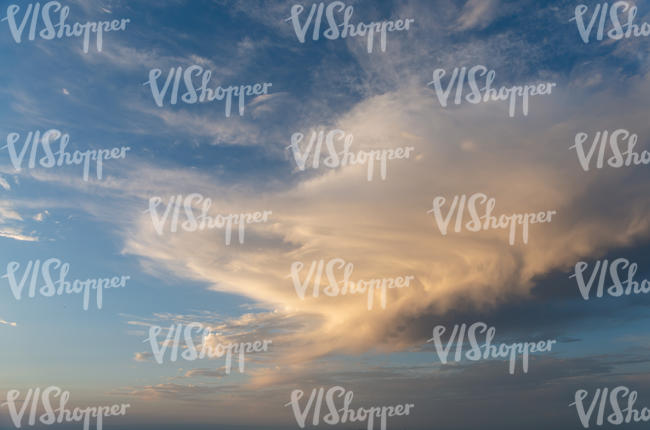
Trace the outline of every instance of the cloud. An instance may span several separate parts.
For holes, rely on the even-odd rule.
[[[594,258],[613,248],[628,246],[648,237],[650,225],[642,181],[630,181],[631,176],[646,174],[634,168],[602,170],[598,175],[585,175],[574,156],[567,156],[576,131],[616,127],[622,123],[641,136],[650,132],[643,115],[648,111],[644,101],[650,94],[649,80],[643,75],[630,81],[636,96],[623,100],[610,90],[572,90],[571,99],[563,93],[531,99],[531,116],[508,119],[506,106],[488,104],[441,109],[431,91],[422,84],[407,82],[398,90],[365,99],[343,113],[333,126],[317,122],[305,130],[337,127],[354,136],[353,150],[414,146],[418,158],[389,162],[386,181],[367,182],[365,165],[294,173],[294,180],[267,190],[219,183],[210,173],[192,169],[163,168],[133,158],[120,165],[120,176],[94,185],[93,195],[83,194],[78,203],[102,222],[115,224],[124,243],[123,252],[138,257],[145,271],[166,281],[188,279],[206,284],[211,290],[243,296],[269,311],[243,315],[236,326],[257,335],[268,326],[283,324],[282,343],[291,345],[279,359],[293,364],[341,351],[357,354],[374,348],[384,351],[406,350],[421,341],[404,334],[408,326],[426,314],[434,319],[456,308],[493,309],[511,301],[529,298],[539,276],[569,269],[579,259]],[[476,193],[482,191],[497,199],[496,214],[557,210],[558,216],[551,224],[531,225],[529,243],[510,246],[503,230],[441,235],[428,211],[433,197]],[[274,211],[269,223],[247,226],[245,244],[225,246],[223,229],[158,235],[146,210],[149,197],[197,192],[212,199],[211,215],[269,209]],[[310,288],[303,301],[297,295],[289,275],[292,262],[339,258],[354,264],[353,280],[413,275],[417,279],[412,287],[388,292],[386,309],[367,310],[367,296],[312,297]],[[87,190],[80,179],[38,174],[40,178]],[[605,106],[618,113],[603,121],[599,111]],[[289,158],[282,167],[296,170]],[[633,105],[634,117],[627,115]]]
[[[9,183],[1,176],[0,177],[0,187],[7,191],[11,189],[11,187]]]
[[[97,222],[109,224],[121,237],[124,253],[136,258],[147,273],[187,289],[184,280],[197,281],[214,291],[243,296],[263,309],[223,321],[208,321],[220,329],[220,339],[273,336],[279,365],[294,370],[310,362],[315,367],[318,358],[338,353],[360,354],[369,350],[404,351],[421,345],[420,327],[437,322],[456,310],[489,311],[532,296],[541,276],[568,270],[578,259],[596,258],[614,249],[633,245],[649,237],[647,173],[638,168],[604,169],[593,175],[583,172],[570,148],[576,132],[627,127],[640,136],[650,135],[647,121],[650,86],[648,75],[624,76],[618,71],[604,73],[613,82],[624,81],[628,89],[604,89],[599,80],[581,71],[558,78],[559,86],[551,97],[532,97],[529,117],[507,118],[507,104],[464,105],[442,109],[426,84],[433,68],[480,64],[498,68],[497,83],[521,83],[558,77],[543,65],[545,46],[528,42],[510,29],[466,43],[449,43],[448,38],[421,38],[408,34],[390,39],[390,55],[367,55],[360,40],[347,44],[355,64],[348,67],[337,62],[337,42],[320,41],[329,47],[318,67],[310,68],[313,86],[302,92],[294,107],[306,111],[299,129],[279,132],[270,124],[253,124],[239,117],[223,118],[188,110],[155,109],[152,104],[130,106],[131,110],[155,120],[159,134],[174,129],[183,135],[210,138],[216,143],[286,147],[291,131],[341,128],[354,137],[353,150],[415,146],[415,158],[388,163],[387,181],[366,181],[366,166],[297,172],[290,155],[284,160],[264,159],[262,166],[290,179],[255,185],[231,185],[207,169],[183,168],[168,159],[165,167],[131,157],[116,167],[120,175],[93,185],[83,183],[80,178],[40,171],[30,173],[30,179],[57,184],[79,192],[65,204],[91,214]],[[482,191],[497,199],[497,214],[555,210],[559,213],[553,223],[531,226],[529,244],[509,246],[504,231],[441,235],[428,211],[433,197],[478,193]],[[150,197],[197,192],[213,199],[211,214],[272,209],[271,222],[247,227],[245,244],[225,246],[223,230],[156,235],[149,214],[144,213]],[[311,288],[303,301],[297,295],[289,275],[292,263],[341,258],[354,264],[353,280],[412,275],[417,279],[412,287],[388,292],[387,309],[366,310],[366,296],[312,297]],[[418,7],[413,14],[397,10],[396,15],[421,17],[423,33],[439,34],[443,22],[457,22],[463,29],[484,29],[495,19],[500,2],[469,0],[459,15],[437,19],[428,15],[443,8]],[[114,61],[116,66],[137,70],[177,63],[176,57],[146,50],[116,46],[98,60],[90,53],[87,61]],[[201,386],[151,385],[135,392],[149,397],[213,393]],[[253,374],[259,386],[281,379],[271,370]],[[12,205],[0,206],[0,218],[22,220]],[[291,98],[270,96],[249,104],[253,109]],[[261,20],[268,20],[269,9],[242,6]],[[285,4],[269,13],[286,18],[290,7]],[[191,321],[193,316],[168,314],[160,319]],[[248,52],[252,48],[246,39],[237,48]],[[151,358],[143,353],[135,353],[136,362]],[[181,57],[199,64],[205,57]],[[230,180],[246,180],[247,171]],[[25,113],[34,105],[26,102]]]
[[[3,237],[19,241],[34,242],[39,241],[38,237],[24,234],[20,229],[18,229],[7,227],[3,227],[5,228],[0,228],[0,237]]]
[[[364,166],[352,166],[334,171],[322,170],[316,177],[307,177],[292,188],[266,195],[241,191],[237,199],[217,198],[218,191],[211,192],[216,212],[254,206],[273,209],[272,224],[251,227],[244,246],[223,246],[223,231],[155,235],[149,214],[141,215],[125,233],[125,251],[159,263],[175,274],[210,283],[212,289],[242,295],[272,307],[281,315],[309,315],[317,328],[308,335],[297,333],[291,338],[305,359],[339,349],[358,352],[378,345],[392,350],[407,347],[409,339],[387,338],[392,326],[405,324],[419,314],[443,312],[463,302],[478,307],[493,307],[516,297],[526,297],[535,284],[534,279],[553,270],[563,270],[582,258],[599,255],[605,248],[629,244],[648,235],[650,223],[643,199],[641,185],[626,184],[633,170],[605,171],[598,178],[584,175],[575,158],[565,156],[573,138],[562,120],[553,119],[558,106],[567,103],[563,97],[532,100],[533,119],[508,120],[506,110],[491,106],[466,106],[445,111],[435,106],[435,97],[421,88],[405,88],[398,92],[370,98],[342,116],[337,126],[354,136],[355,149],[414,145],[421,159],[390,163],[387,181],[366,182]],[[449,196],[485,192],[497,200],[497,214],[556,210],[560,215],[555,223],[531,227],[529,245],[509,246],[503,231],[441,235],[427,211],[434,196]],[[368,312],[362,296],[306,298],[300,301],[288,276],[291,263],[339,257],[353,263],[355,280],[411,274],[417,277],[416,286],[389,293],[387,309]],[[609,201],[599,203],[604,181],[610,181],[610,187],[634,187],[636,194],[619,197],[612,193]],[[590,112],[571,119],[578,129],[592,130]],[[611,93],[596,94],[588,105],[599,106],[599,99],[611,101]],[[566,140],[561,150],[547,151],[548,143]],[[642,134],[648,127],[640,121],[629,125]],[[639,92],[649,93],[646,80],[636,82]],[[479,141],[467,145],[468,136],[483,136]],[[621,210],[604,210],[603,205]]]
[[[149,352],[137,352],[136,354],[135,352],[134,360],[138,362],[145,362],[150,361],[153,356],[153,354]]]
[[[258,353],[246,354],[245,361],[247,370],[251,364],[269,365],[277,357],[293,353],[293,346],[288,347],[296,332],[307,331],[317,328],[312,322],[313,317],[297,314],[288,314],[276,311],[269,312],[261,311],[253,313],[245,313],[236,317],[220,315],[214,312],[205,311],[200,313],[182,314],[156,313],[149,317],[139,317],[128,315],[121,315],[129,319],[126,323],[130,325],[151,327],[158,326],[162,328],[163,335],[158,338],[160,344],[164,345],[164,337],[170,324],[181,324],[186,326],[192,323],[202,324],[204,330],[208,329],[210,333],[195,331],[193,340],[194,344],[199,351],[205,347],[207,351],[213,350],[219,345],[262,342],[268,341],[266,350]],[[212,357],[206,354],[205,360],[224,360],[223,356],[217,357]],[[182,340],[180,348],[185,348],[186,344]],[[149,359],[152,355],[147,353],[145,358]],[[144,336],[143,332],[135,334],[139,336]]]
[[[0,200],[0,237],[3,237],[19,241],[35,242],[40,239],[32,234],[35,233],[25,234],[21,225],[23,221],[23,218],[14,207],[18,205],[22,205],[20,201],[12,200]]]
[[[4,222],[9,220],[18,221],[22,221],[23,219],[18,212],[14,211],[12,202],[8,201],[0,201],[0,223],[4,223]]]
[[[139,388],[124,389],[119,391],[119,395],[131,396],[150,401],[155,400],[171,400],[186,401],[190,402],[204,399],[206,395],[213,394],[218,392],[218,387],[202,385],[189,384],[185,385],[173,383],[161,383],[163,384],[149,385]]]
[[[42,222],[44,220],[45,216],[49,215],[49,213],[46,209],[45,211],[39,213],[33,217],[34,220],[38,222]]]
[[[440,428],[481,428],[488,416],[493,428],[516,429],[526,423],[532,429],[561,428],[576,420],[575,410],[566,406],[572,402],[576,389],[594,390],[598,387],[626,385],[642,393],[650,391],[650,379],[643,370],[620,373],[620,365],[637,361],[649,352],[645,350],[636,354],[626,353],[599,355],[592,357],[561,358],[552,356],[532,355],[527,375],[512,376],[507,374],[507,360],[495,360],[445,365],[432,363],[423,365],[410,362],[405,365],[375,365],[347,360],[319,360],[312,364],[317,371],[307,367],[281,366],[269,369],[264,374],[271,382],[261,386],[247,384],[243,386],[169,383],[121,389],[114,393],[123,396],[134,396],[143,401],[141,405],[178,401],[192,401],[211,406],[200,413],[207,419],[243,419],[234,413],[238,404],[254,404],[260,420],[278,425],[296,425],[291,412],[285,407],[294,389],[304,390],[308,399],[311,389],[339,385],[354,393],[351,408],[411,403],[415,405],[414,413],[402,422],[410,428],[428,428],[433,413]],[[546,409],[558,411],[543,420],[533,422],[529,419]],[[472,405],[472,414],[465,413],[469,401]],[[389,421],[389,425],[397,426],[403,421]],[[514,415],[513,410],[522,412]]]
[[[9,322],[2,319],[0,319],[0,324],[6,325],[14,327],[18,326],[16,322]]]
[[[459,30],[480,29],[487,27],[497,13],[497,12],[500,7],[500,0],[468,0],[465,4],[458,20]]]
[[[202,377],[221,378],[227,375],[224,368],[216,369],[206,369],[202,368],[200,369],[191,369],[185,373],[185,377]]]

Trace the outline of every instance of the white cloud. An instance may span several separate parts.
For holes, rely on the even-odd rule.
[[[44,220],[45,216],[49,215],[49,211],[47,210],[44,211],[39,213],[33,217],[33,221],[34,220],[38,222],[42,222]]]
[[[287,324],[284,341],[292,348],[282,359],[307,360],[336,350],[358,352],[370,348],[399,349],[411,347],[411,339],[388,337],[396,325],[418,316],[453,309],[460,300],[476,307],[494,306],[515,297],[527,296],[536,278],[554,270],[565,270],[581,258],[597,257],[609,248],[623,246],[648,235],[650,222],[643,198],[630,198],[642,182],[625,183],[638,169],[604,170],[597,175],[584,175],[576,159],[566,155],[575,131],[624,123],[640,135],[650,134],[644,101],[650,94],[650,85],[645,77],[631,82],[637,98],[624,100],[607,91],[592,95],[576,90],[569,97],[563,93],[532,99],[530,117],[507,118],[507,106],[469,105],[447,110],[440,108],[434,95],[417,85],[405,85],[398,90],[364,100],[340,117],[335,126],[354,135],[354,149],[416,146],[417,159],[390,162],[386,181],[367,182],[365,167],[355,166],[303,176],[297,183],[272,192],[218,184],[210,174],[191,169],[165,169],[131,159],[120,165],[122,176],[98,183],[90,191],[80,178],[37,172],[38,180],[54,181],[87,192],[68,204],[82,207],[103,222],[116,224],[124,241],[124,252],[139,257],[144,270],[171,283],[184,278],[208,283],[211,289],[240,295],[275,311],[242,318],[241,326],[257,332],[264,317]],[[484,192],[497,199],[497,214],[557,209],[557,222],[531,226],[529,245],[509,246],[503,231],[441,235],[427,211],[434,196]],[[245,245],[224,246],[223,230],[156,235],[146,209],[149,196],[197,192],[213,199],[213,214],[266,209],[274,210],[270,223],[247,227]],[[366,310],[365,295],[299,299],[288,276],[291,263],[339,257],[354,264],[354,279],[416,275],[417,281],[413,287],[389,293],[387,309]],[[630,192],[610,195],[607,206],[618,211],[585,211],[602,201],[602,184],[608,181],[610,187],[625,186]],[[605,106],[617,113],[605,123],[593,112]],[[302,325],[308,325],[310,330],[294,330]]]
[[[20,229],[5,227],[0,230],[0,237],[3,237],[16,240],[18,241],[35,242],[39,241],[38,237],[28,235],[24,234]]]
[[[153,356],[152,353],[148,352],[137,352],[136,354],[135,352],[134,360],[138,362],[145,362],[150,361]]]
[[[18,326],[16,322],[9,322],[2,319],[0,319],[0,324],[6,325],[14,327]]]
[[[1,187],[5,190],[10,190],[11,188],[10,184],[1,176],[0,177],[0,187]]]
[[[404,80],[399,68],[401,56],[414,40],[396,38],[390,42],[391,55],[362,57],[362,70],[383,77],[397,88],[365,99],[346,112],[341,112],[335,126],[354,135],[354,148],[416,146],[416,159],[390,163],[387,181],[366,182],[365,167],[355,166],[319,172],[316,177],[301,173],[297,183],[272,192],[220,185],[211,175],[188,169],[165,169],[130,159],[120,166],[125,177],[103,181],[92,188],[95,202],[89,192],[77,201],[101,222],[116,223],[124,242],[124,252],[138,257],[146,271],[170,282],[168,275],[207,282],[213,290],[237,294],[276,311],[242,318],[241,326],[257,332],[264,317],[288,324],[286,342],[294,351],[285,357],[306,359],[336,351],[362,351],[372,348],[397,349],[411,347],[411,339],[389,336],[399,325],[421,316],[452,309],[460,302],[486,308],[529,293],[537,276],[568,268],[578,259],[601,256],[608,248],[621,247],[648,236],[650,225],[643,181],[628,181],[639,169],[602,170],[598,175],[584,175],[568,148],[576,131],[610,128],[624,124],[640,135],[650,135],[647,119],[650,90],[648,76],[629,80],[625,97],[607,91],[592,93],[574,86],[569,96],[561,87],[550,96],[532,98],[530,116],[508,119],[506,104],[467,105],[441,110],[431,90],[422,84],[432,71],[421,68],[407,73],[422,79]],[[484,192],[496,198],[498,213],[546,210],[558,210],[556,222],[531,227],[530,245],[509,246],[502,231],[441,236],[427,213],[434,196]],[[150,196],[197,192],[212,198],[215,213],[255,209],[273,209],[271,223],[248,228],[245,246],[223,246],[223,230],[157,236],[149,215],[142,213]],[[364,296],[298,298],[287,275],[292,262],[339,257],[355,264],[354,280],[412,274],[418,277],[416,285],[390,294],[386,310],[366,311]],[[465,62],[506,64],[518,71],[534,56],[524,42],[512,41],[509,34],[500,35],[462,47],[450,46],[440,53],[441,68]],[[192,117],[185,113],[151,109],[168,125],[195,133],[253,140],[261,133],[256,127],[232,119],[227,129],[205,117]],[[467,2],[460,21],[467,29],[485,25],[481,11],[488,17],[498,2]],[[39,180],[49,180],[88,191],[81,179],[37,173]],[[627,191],[609,194],[603,203],[602,184]],[[306,129],[326,126],[314,111],[314,121]],[[409,60],[425,51],[421,44],[412,49]],[[309,324],[310,330],[295,330],[298,324]],[[511,59],[513,50],[529,54]],[[607,205],[608,211],[597,211],[598,205]]]
[[[373,347],[397,349],[409,346],[410,339],[385,338],[399,321],[427,313],[452,309],[460,300],[478,307],[491,306],[517,296],[527,296],[537,276],[567,268],[580,258],[599,255],[608,247],[623,246],[648,235],[650,222],[643,200],[611,196],[609,204],[622,210],[610,216],[585,211],[583,201],[601,201],[600,182],[623,183],[634,170],[602,171],[598,178],[583,174],[576,159],[566,156],[571,138],[562,121],[554,119],[558,108],[571,109],[564,97],[531,100],[531,118],[508,119],[507,106],[471,105],[449,110],[440,109],[434,96],[415,87],[405,89],[366,100],[341,117],[336,126],[354,135],[354,148],[413,146],[423,158],[390,163],[387,181],[366,182],[365,167],[353,166],[321,174],[280,192],[260,194],[252,190],[238,190],[236,197],[217,185],[208,193],[218,211],[255,207],[273,209],[272,223],[250,228],[244,246],[223,246],[223,231],[156,235],[149,214],[138,214],[124,233],[125,252],[142,257],[151,273],[161,276],[168,270],[175,275],[211,283],[211,289],[239,294],[277,309],[278,317],[291,319],[298,315],[309,316],[313,331],[293,333],[284,340],[294,346],[292,357],[312,358],[335,350],[358,351]],[[556,210],[560,215],[554,223],[531,226],[529,244],[509,246],[503,230],[442,236],[427,213],[434,196],[485,192],[497,200],[497,213],[511,213]],[[411,274],[418,278],[415,286],[389,295],[387,310],[366,311],[365,296],[298,298],[288,275],[291,262],[336,257],[354,263],[354,279],[367,279]],[[206,183],[197,175],[179,181],[163,173],[172,184],[183,183],[185,189],[204,189]],[[585,111],[571,119],[573,127],[588,130],[593,124],[591,112]],[[613,103],[609,92],[594,96],[588,106],[600,106],[603,100]],[[562,151],[549,151],[548,142],[556,142],[569,139]],[[635,82],[641,95],[650,93],[646,81]],[[648,126],[640,121],[629,126],[642,133]],[[155,186],[165,188],[165,182],[158,180]]]
[[[22,221],[23,219],[18,212],[15,211],[11,202],[5,201],[0,200],[0,224],[7,220],[11,220]]]

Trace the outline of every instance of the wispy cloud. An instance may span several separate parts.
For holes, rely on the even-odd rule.
[[[153,355],[149,352],[137,352],[136,354],[135,352],[134,360],[138,362],[145,362],[150,361]]]
[[[6,191],[11,189],[11,187],[7,180],[0,176],[0,187],[2,187]]]
[[[24,234],[20,229],[6,227],[0,229],[0,237],[3,237],[19,241],[34,242],[40,241],[38,237]]]
[[[462,13],[458,20],[459,28],[460,30],[464,30],[476,28],[480,29],[486,27],[496,15],[501,3],[500,0],[468,0],[463,7]]]
[[[49,211],[48,210],[44,210],[46,211],[40,212],[33,217],[33,221],[34,220],[38,222],[42,222],[45,218],[45,217],[49,215]]]
[[[15,327],[17,326],[17,323],[15,322],[9,322],[2,319],[0,319],[0,324]]]

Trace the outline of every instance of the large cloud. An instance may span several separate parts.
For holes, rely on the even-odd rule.
[[[297,171],[306,178],[285,190],[261,194],[252,189],[224,189],[204,182],[205,178],[184,175],[183,190],[201,192],[214,199],[213,214],[272,209],[271,223],[247,227],[245,244],[224,245],[223,230],[156,235],[149,214],[139,213],[125,232],[125,251],[147,259],[150,268],[209,282],[212,289],[244,295],[281,313],[312,315],[317,328],[307,334],[298,331],[285,340],[296,347],[289,359],[306,359],[339,350],[360,351],[372,348],[400,349],[408,347],[414,339],[396,336],[397,330],[422,314],[447,312],[463,301],[478,307],[490,307],[514,297],[527,295],[538,277],[556,270],[567,270],[578,260],[602,255],[609,248],[630,245],[649,236],[645,173],[634,167],[583,172],[571,147],[575,134],[623,127],[645,137],[650,131],[643,118],[648,112],[642,100],[650,94],[647,76],[631,80],[636,98],[623,101],[610,91],[583,92],[571,82],[561,83],[556,95],[532,99],[530,117],[507,118],[506,106],[490,104],[442,110],[430,90],[415,85],[367,99],[342,116],[335,126],[354,136],[353,150],[414,145],[417,158],[390,162],[387,180],[365,181],[365,167],[355,166],[320,172],[315,176]],[[532,225],[528,244],[509,245],[505,230],[441,235],[429,213],[432,197],[482,192],[497,199],[496,214],[557,210],[553,223]],[[415,274],[417,281],[412,287],[389,292],[387,309],[366,310],[365,295],[311,298],[299,299],[288,275],[292,262],[301,261],[307,265],[300,275],[304,277],[312,260],[338,258],[354,263],[353,280]],[[169,183],[158,181],[156,189],[180,192],[173,175],[165,175]],[[601,120],[602,106],[607,102],[608,120]],[[566,94],[566,87],[572,88],[573,103]],[[593,106],[587,111],[577,106]]]

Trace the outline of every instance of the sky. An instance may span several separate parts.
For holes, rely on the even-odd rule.
[[[303,390],[302,409],[313,389],[341,386],[354,393],[353,407],[415,404],[408,416],[388,418],[388,429],[584,429],[572,404],[576,391],[625,386],[638,392],[637,408],[650,407],[649,294],[583,299],[573,274],[576,263],[586,261],[590,276],[597,261],[624,258],[639,265],[635,280],[650,279],[649,171],[647,165],[582,169],[574,145],[578,133],[587,133],[586,148],[599,132],[623,129],[638,136],[637,153],[649,147],[650,56],[649,37],[582,39],[574,15],[578,1],[488,0],[344,1],[353,8],[352,24],[414,19],[408,30],[389,32],[384,51],[377,38],[370,53],[366,37],[312,38],[313,23],[301,44],[291,20],[292,8],[302,4],[301,26],[314,2],[248,0],[65,0],[69,23],[129,19],[123,31],[104,32],[101,53],[92,36],[86,53],[81,38],[28,39],[29,21],[19,44],[12,35],[9,19],[0,21],[0,339],[0,430],[15,428],[5,401],[9,392],[54,386],[70,392],[70,408],[129,403],[127,415],[103,418],[105,429],[300,429],[290,404],[292,391]],[[477,323],[496,328],[495,343],[556,341],[551,351],[531,354],[528,372],[509,373],[505,358],[442,363],[431,340],[434,327]],[[446,214],[454,196],[480,194],[496,199],[495,215],[557,211],[550,222],[530,225],[527,243],[518,235],[511,245],[506,230],[467,231],[441,233],[431,212],[434,198],[446,196]],[[445,89],[454,68],[479,66],[495,71],[495,88],[554,82],[551,94],[530,96],[528,114],[509,115],[507,102],[467,103],[442,105],[431,82],[435,69],[446,69]],[[227,374],[223,357],[156,362],[149,337],[151,327],[161,327],[159,348],[173,323],[211,328],[210,345],[271,340],[268,351],[247,354],[243,373],[235,363]],[[389,160],[384,180],[376,167],[369,181],[367,165],[312,166],[313,154],[302,171],[291,148],[292,136],[333,130],[349,134],[351,152],[412,147],[410,158]],[[242,244],[235,227],[228,245],[222,228],[156,232],[149,201],[160,196],[160,217],[171,196],[196,194],[211,199],[210,216],[270,211],[267,222],[247,224]],[[18,301],[7,276],[13,262],[20,264],[15,276],[21,278],[28,263],[52,258],[69,264],[68,281],[129,276],[124,288],[104,289],[101,310],[92,295],[86,311],[80,294],[28,297],[29,279]],[[227,117],[223,101],[171,104],[168,93],[161,108],[155,102],[149,72],[160,69],[159,89],[172,69],[194,65],[211,71],[210,88],[271,83],[266,94],[246,96],[241,116],[236,99]],[[302,299],[292,281],[292,264],[302,262],[301,283],[313,261],[353,263],[352,281],[413,276],[410,286],[388,290],[384,309],[377,298],[368,310],[366,294],[314,297],[309,283]],[[69,135],[68,152],[128,147],[124,157],[104,161],[101,180],[92,166],[87,181],[80,165],[29,168],[29,148],[19,170],[13,165],[10,147],[21,151],[29,132],[53,130]],[[629,0],[639,9],[634,23],[650,22],[650,0]],[[16,19],[22,19],[28,0],[11,0],[0,7],[0,19],[7,17],[9,5],[21,6]],[[366,423],[311,426],[311,414],[306,428],[367,429]],[[33,428],[83,428],[81,422]],[[586,22],[599,1],[586,0]]]

